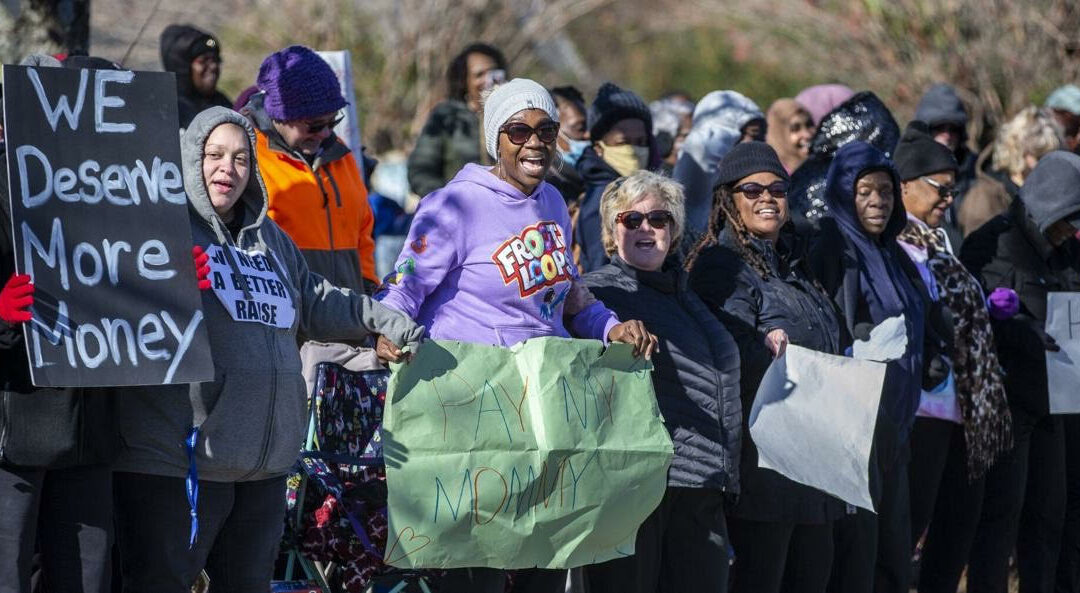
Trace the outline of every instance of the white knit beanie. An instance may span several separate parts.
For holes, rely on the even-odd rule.
[[[498,160],[497,145],[500,127],[512,116],[518,112],[527,109],[541,109],[554,121],[558,122],[558,110],[554,101],[549,92],[541,85],[529,79],[516,78],[506,83],[498,86],[493,89],[484,104],[484,129],[486,148],[492,158]]]

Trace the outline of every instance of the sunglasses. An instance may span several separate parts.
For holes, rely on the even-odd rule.
[[[340,114],[331,121],[326,121],[319,123],[309,123],[305,122],[309,134],[317,134],[328,128],[335,128],[344,118],[344,114]]]
[[[948,198],[955,198],[959,193],[958,189],[953,185],[944,185],[928,177],[923,176],[919,178],[936,189],[939,197],[943,199]]]
[[[735,187],[734,190],[737,193],[742,192],[749,200],[758,200],[766,190],[773,198],[781,199],[786,198],[788,190],[788,184],[781,181],[777,181],[767,186],[753,182],[745,183]]]
[[[524,145],[534,133],[539,139],[543,144],[550,144],[556,141],[560,127],[558,122],[550,122],[542,124],[539,127],[535,128],[523,123],[518,122],[503,125],[499,131],[506,134],[510,142],[516,145]]]
[[[636,211],[627,211],[617,214],[615,219],[616,223],[620,223],[629,230],[636,230],[647,220],[652,228],[657,229],[664,229],[668,223],[674,222],[674,218],[671,212],[666,210],[654,210],[647,213],[643,213]]]

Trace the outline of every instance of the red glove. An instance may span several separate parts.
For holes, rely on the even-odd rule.
[[[0,292],[0,319],[12,325],[24,323],[32,319],[32,315],[29,310],[34,302],[34,286],[31,282],[30,276],[13,274]]]
[[[210,271],[210,267],[208,263],[209,257],[200,246],[195,245],[192,250],[199,290],[205,291],[211,289],[211,282],[208,278]]]

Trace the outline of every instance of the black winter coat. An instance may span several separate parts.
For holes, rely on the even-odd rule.
[[[1044,336],[1048,292],[1080,291],[1080,244],[1072,238],[1057,250],[1045,239],[1029,216],[1021,200],[1014,200],[1007,212],[992,219],[967,237],[960,251],[961,262],[980,280],[987,294],[997,287],[1011,288],[1019,294],[1021,311],[1011,319],[991,322],[1000,361],[1005,371],[1004,383],[1011,408],[1036,418],[1048,415],[1049,407]]]
[[[843,515],[844,507],[841,501],[819,490],[794,482],[773,470],[758,467],[757,450],[749,435],[749,414],[762,378],[773,358],[764,341],[764,336],[774,329],[784,329],[792,344],[831,354],[841,353],[841,330],[836,309],[829,299],[812,281],[804,257],[805,253],[795,233],[785,232],[775,247],[768,241],[754,240],[751,247],[764,256],[770,274],[765,278],[742,258],[732,233],[725,227],[717,245],[708,248],[699,255],[690,277],[691,285],[718,317],[725,319],[738,344],[741,358],[741,385],[744,437],[740,464],[742,492],[733,513],[742,519],[809,524],[820,524]]]
[[[668,476],[668,486],[721,489],[736,494],[739,490],[739,455],[742,415],[739,394],[739,353],[732,335],[709,311],[706,305],[686,287],[686,276],[672,260],[659,272],[640,271],[613,255],[612,263],[584,276],[584,282],[601,301],[623,319],[640,319],[659,340],[659,351],[652,355],[652,379],[660,410],[673,441],[675,454]]]
[[[31,383],[26,346],[22,327],[9,325],[0,319],[0,465],[45,468],[49,469],[111,462],[115,451],[117,435],[113,418],[111,396],[99,390],[36,388]],[[0,286],[4,285],[15,272],[6,177],[0,190]],[[0,163],[4,162],[4,151],[0,149]],[[5,173],[7,167],[0,165]]]
[[[595,271],[609,262],[602,240],[600,213],[600,203],[603,192],[609,184],[619,178],[619,174],[598,155],[591,146],[585,149],[576,166],[584,185],[584,190],[577,221],[573,234],[574,242],[580,249],[579,263],[583,272]]]

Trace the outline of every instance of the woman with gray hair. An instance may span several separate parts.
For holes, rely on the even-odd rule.
[[[773,148],[762,142],[746,142],[736,145],[719,163],[713,210],[706,233],[690,253],[687,264],[693,288],[719,317],[727,322],[737,342],[741,361],[742,431],[747,435],[750,409],[762,378],[771,361],[782,354],[788,343],[831,354],[841,353],[841,330],[836,311],[820,284],[812,277],[805,259],[805,251],[790,222],[787,195],[790,177]],[[742,492],[728,519],[735,553],[732,591],[760,593],[823,592],[828,582],[833,553],[832,522],[843,514],[843,503],[819,490],[797,483],[772,470],[759,467],[757,450],[750,438],[744,438],[740,463]]]
[[[976,167],[978,180],[955,206],[960,229],[964,236],[969,235],[995,216],[1005,213],[1010,205],[1019,194],[1020,188],[1041,157],[1063,146],[1063,131],[1050,111],[1033,106],[1027,106],[1001,127],[993,144],[980,154]]]
[[[668,476],[668,488],[660,505],[639,528],[633,556],[584,567],[590,593],[624,593],[666,591],[726,591],[728,571],[727,533],[724,509],[724,497],[738,493],[738,465],[742,414],[739,393],[739,354],[733,337],[701,300],[687,288],[686,275],[673,251],[685,227],[684,200],[681,185],[655,173],[640,171],[609,184],[601,198],[600,208],[603,245],[612,263],[584,276],[585,285],[621,318],[641,319],[660,342],[653,358],[652,379],[659,407],[676,449]]]

